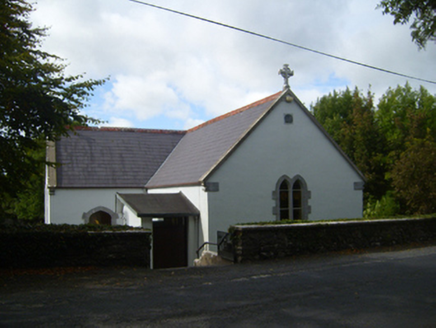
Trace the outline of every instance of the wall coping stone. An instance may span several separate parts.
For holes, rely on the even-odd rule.
[[[319,222],[313,221],[305,223],[281,224],[263,224],[241,225],[235,225],[231,226],[236,230],[253,229],[266,230],[264,229],[290,228],[321,226],[339,225],[360,224],[367,224],[385,222],[392,222],[418,221],[431,220],[436,219],[436,217],[425,218],[421,218],[417,217],[415,218],[386,219],[356,220],[351,219],[348,221]]]

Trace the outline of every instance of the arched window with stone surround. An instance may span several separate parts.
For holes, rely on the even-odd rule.
[[[280,220],[286,220],[290,219],[289,210],[290,205],[289,198],[289,182],[285,179],[280,183],[279,190],[279,212]]]
[[[104,225],[112,225],[111,221],[111,217],[110,214],[104,211],[99,211],[92,214],[89,219],[89,224]]]
[[[292,188],[292,201],[293,219],[296,220],[302,220],[303,216],[302,191],[302,183],[298,179],[293,183]]]
[[[118,216],[117,214],[108,208],[101,206],[94,208],[89,211],[85,213],[83,213],[82,218],[83,219],[85,224],[97,224],[112,225],[116,225]]]
[[[295,175],[292,179],[286,176],[282,176],[278,181],[276,185],[276,189],[273,194],[276,201],[276,206],[274,211],[278,220],[307,220],[311,209],[307,202],[310,198],[310,192],[304,179],[299,175]]]

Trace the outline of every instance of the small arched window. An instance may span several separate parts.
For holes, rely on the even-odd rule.
[[[102,206],[98,206],[85,213],[83,213],[82,218],[85,224],[98,224],[111,225],[115,225],[117,224],[118,214],[114,212],[110,209],[106,207]]]
[[[275,194],[277,195],[276,202],[276,210],[275,212],[279,220],[306,220],[310,211],[310,207],[308,204],[308,200],[310,197],[310,193],[307,189],[306,181],[300,176],[295,176],[292,180],[286,176],[284,176],[277,182]]]
[[[293,219],[296,220],[302,220],[303,215],[302,214],[302,208],[303,210],[302,201],[302,189],[301,184],[299,180],[296,180],[293,185],[292,188],[292,194],[293,214]]]
[[[289,184],[287,180],[282,180],[284,181],[280,184],[279,193],[279,202],[280,220],[286,220],[290,218],[289,213]]]
[[[110,214],[106,212],[102,211],[97,211],[99,212],[94,213],[90,216],[89,221],[90,224],[103,225],[111,225],[111,223],[112,219]]]

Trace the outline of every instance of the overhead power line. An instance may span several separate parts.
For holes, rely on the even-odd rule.
[[[178,11],[168,8],[137,0],[127,0],[132,2],[147,6],[162,10],[187,17],[216,25],[248,34],[258,37],[290,46],[307,51],[324,56],[339,60],[356,65],[375,70],[394,75],[433,84],[436,84],[436,81],[433,81],[396,72],[378,67],[366,64],[331,54],[306,47],[272,37],[226,24],[190,14]]]

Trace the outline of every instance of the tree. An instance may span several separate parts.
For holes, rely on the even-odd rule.
[[[314,115],[366,177],[365,194],[365,216],[378,216],[400,214],[430,213],[436,211],[436,168],[436,96],[432,95],[422,86],[415,91],[407,82],[406,85],[388,89],[381,97],[376,110],[373,105],[373,97],[370,92],[364,97],[357,88],[352,93],[348,88],[340,93],[336,91],[319,99],[312,108]]]
[[[371,196],[379,199],[386,193],[389,188],[384,179],[385,169],[383,162],[384,152],[386,148],[386,142],[375,119],[375,112],[373,102],[373,95],[369,90],[366,97],[356,88],[353,94],[352,109],[349,121],[344,123],[342,127],[342,133],[343,137],[341,144],[344,150],[350,158],[362,172],[366,178],[365,191],[367,200]]]
[[[436,158],[436,144],[433,138],[429,136],[424,139],[413,139],[407,143],[407,147],[393,167],[392,174],[393,185],[397,194],[406,206],[406,211],[410,214],[431,214],[436,212],[436,172],[435,168]]]
[[[394,18],[394,24],[407,24],[413,15],[414,19],[410,27],[412,30],[411,35],[413,41],[417,44],[420,49],[425,48],[427,40],[436,41],[436,0],[383,0],[378,6],[377,8],[383,8],[383,14],[391,14]]]
[[[40,163],[37,171],[30,176],[22,187],[17,193],[15,197],[11,199],[8,210],[12,216],[19,219],[28,220],[35,222],[43,222],[44,218],[44,194],[45,172],[45,167],[44,163],[45,155],[45,141],[41,141],[41,147],[34,151],[28,153],[28,155],[35,160],[35,162]]]
[[[84,108],[95,87],[103,84],[106,80],[92,80],[82,81],[83,75],[71,76],[64,76],[65,65],[61,64],[61,59],[40,49],[40,45],[47,32],[46,28],[33,28],[28,19],[29,14],[34,8],[24,0],[3,0],[0,5],[0,160],[0,195],[5,198],[16,196],[20,189],[25,187],[32,174],[37,174],[42,160],[29,155],[41,147],[41,141],[54,140],[65,134],[75,126],[97,121],[82,114],[80,110]]]
[[[343,138],[342,129],[344,123],[349,123],[352,113],[353,92],[347,87],[345,91],[338,91],[334,90],[333,92],[318,99],[315,105],[311,106],[311,110],[315,117],[338,144],[340,144]]]
[[[407,82],[405,86],[398,86],[394,89],[390,88],[387,91],[380,99],[376,115],[376,119],[381,130],[387,140],[386,159],[387,165],[392,166],[398,159],[401,153],[406,150],[406,144],[412,139],[422,139],[426,137],[428,133],[436,139],[436,96],[431,95],[422,85],[418,90],[413,90]]]
[[[365,97],[356,86],[353,92],[348,88],[344,91],[340,92],[335,91],[327,96],[322,96],[312,108],[315,117],[323,126],[346,154],[357,166],[365,176],[367,180],[365,188],[366,198],[373,196],[380,199],[388,189],[384,180],[385,173],[382,161],[384,152],[385,142],[375,119],[373,100],[373,95],[369,92]]]

